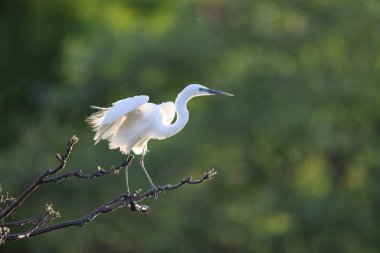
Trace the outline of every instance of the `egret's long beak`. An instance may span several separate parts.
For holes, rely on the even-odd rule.
[[[230,96],[234,96],[234,95],[230,93],[217,90],[209,89],[207,89],[207,92],[214,95],[219,95]]]

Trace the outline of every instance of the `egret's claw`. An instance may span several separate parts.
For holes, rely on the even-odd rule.
[[[152,192],[150,196],[154,195],[154,198],[157,199],[158,197],[158,193],[159,189],[153,185],[150,191]]]
[[[133,211],[137,211],[136,203],[134,199],[134,194],[131,198],[130,196],[129,199],[128,205],[129,209]]]
[[[161,186],[157,187],[157,188],[159,192],[166,193],[165,189]]]

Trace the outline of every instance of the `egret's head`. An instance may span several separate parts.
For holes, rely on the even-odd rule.
[[[214,95],[218,95],[233,96],[233,94],[226,92],[221,91],[208,88],[199,84],[189,84],[183,91],[183,92],[191,96],[197,96]]]

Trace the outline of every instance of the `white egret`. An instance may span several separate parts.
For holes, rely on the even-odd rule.
[[[137,155],[141,155],[140,164],[150,183],[153,188],[156,188],[144,166],[144,157],[147,151],[147,144],[150,139],[156,139],[161,140],[173,136],[183,129],[189,119],[189,113],[186,106],[188,101],[192,98],[197,96],[214,95],[219,95],[234,96],[226,92],[210,89],[198,84],[190,84],[178,94],[175,103],[171,102],[166,102],[159,104],[148,103],[149,97],[145,95],[136,96],[117,101],[107,108],[92,107],[99,110],[86,119],[95,132],[94,139],[96,144],[101,140],[109,140],[109,149],[114,149],[119,148],[122,153],[128,155],[131,151]],[[126,168],[126,177],[127,189],[129,193],[128,176],[128,172]],[[176,122],[172,122],[176,115]]]

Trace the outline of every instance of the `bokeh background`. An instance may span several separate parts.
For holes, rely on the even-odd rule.
[[[1,0],[0,5],[0,180],[3,194],[18,195],[36,176],[57,164],[55,153],[64,151],[67,140],[75,133],[79,138],[65,171],[80,168],[90,173],[99,165],[105,168],[120,164],[124,157],[117,151],[109,151],[105,141],[93,147],[93,133],[83,120],[93,112],[88,105],[106,106],[117,100],[139,94],[148,94],[153,102],[174,100],[178,92],[188,83],[200,83],[210,87],[234,93],[235,97],[210,97],[193,99],[189,104],[190,122],[180,134],[164,141],[150,141],[146,164],[155,184],[174,183],[190,174],[197,178],[209,169],[214,168],[219,172],[213,181],[200,185],[186,187],[146,201],[152,208],[150,215],[139,215],[123,209],[109,215],[101,216],[84,228],[70,228],[1,246],[1,252],[279,252],[379,252],[380,244],[380,2],[376,0],[290,0],[286,1],[170,0],[159,1],[151,0],[52,0]],[[59,184],[42,187],[16,211],[11,219],[19,219],[43,213],[46,204],[51,203],[61,214],[61,221],[82,216],[98,205],[123,192],[125,188],[124,175],[120,174],[93,181],[70,180]],[[130,171],[131,187],[147,189],[149,185],[136,160]]]

